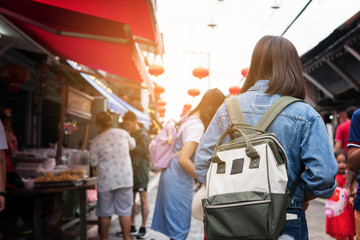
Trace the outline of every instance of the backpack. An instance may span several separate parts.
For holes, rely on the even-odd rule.
[[[266,130],[282,110],[291,103],[302,100],[286,96],[279,99],[268,109],[255,127],[245,123],[236,97],[226,99],[226,107],[229,113],[231,125],[219,138],[212,155],[210,167],[207,173],[206,198],[202,200],[202,204],[205,216],[204,222],[208,239],[277,239],[285,226],[286,218],[286,210],[300,180],[300,172],[297,176],[290,190],[286,188],[288,180],[286,166],[287,157],[283,148],[274,133],[267,133]],[[224,138],[229,135],[231,140],[226,143],[222,144]]]
[[[180,152],[174,153],[174,148],[178,133],[179,126],[189,118],[184,118],[178,123],[173,119],[172,119],[165,123],[164,127],[160,131],[156,137],[150,142],[149,147],[149,151],[151,160],[154,167],[161,168],[166,168],[169,166],[170,162]]]

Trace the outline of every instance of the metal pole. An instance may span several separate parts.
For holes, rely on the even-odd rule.
[[[210,52],[206,53],[208,54],[208,68],[209,72],[208,79],[208,88],[210,91],[211,86],[210,75],[211,71],[210,73]]]

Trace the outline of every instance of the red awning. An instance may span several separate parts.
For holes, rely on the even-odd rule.
[[[62,58],[72,60],[95,69],[100,69],[127,79],[147,83],[149,82],[145,67],[140,57],[128,25],[121,23],[85,14],[31,1],[13,0],[9,1],[5,0],[0,0],[0,12],[6,15],[9,20],[21,30],[52,53]]]
[[[162,54],[163,49],[162,38],[158,28],[155,12],[155,5],[154,0],[93,0],[33,0],[33,1],[73,11],[114,21],[116,22],[125,23],[129,25],[136,41],[142,45],[148,45],[148,51],[151,48],[159,54]]]

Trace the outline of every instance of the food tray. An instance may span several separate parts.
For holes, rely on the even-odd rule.
[[[79,186],[83,184],[83,179],[79,179],[75,180],[61,181],[41,182],[34,182],[35,187],[57,187],[74,186]]]

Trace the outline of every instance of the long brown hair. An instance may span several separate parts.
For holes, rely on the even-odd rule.
[[[271,95],[276,94],[283,96],[291,96],[302,99],[305,99],[305,88],[302,67],[301,61],[297,51],[293,44],[286,38],[279,36],[268,36],[263,37],[257,42],[252,55],[249,71],[244,84],[241,90],[241,93],[245,92],[259,80],[269,80],[269,89],[265,92]]]
[[[213,117],[217,110],[224,101],[225,97],[224,95],[219,89],[215,88],[207,91],[202,98],[200,102],[195,109],[190,112],[188,116],[190,116],[195,113],[195,112],[200,111],[200,118],[203,123],[205,127],[206,130],[208,126]]]

